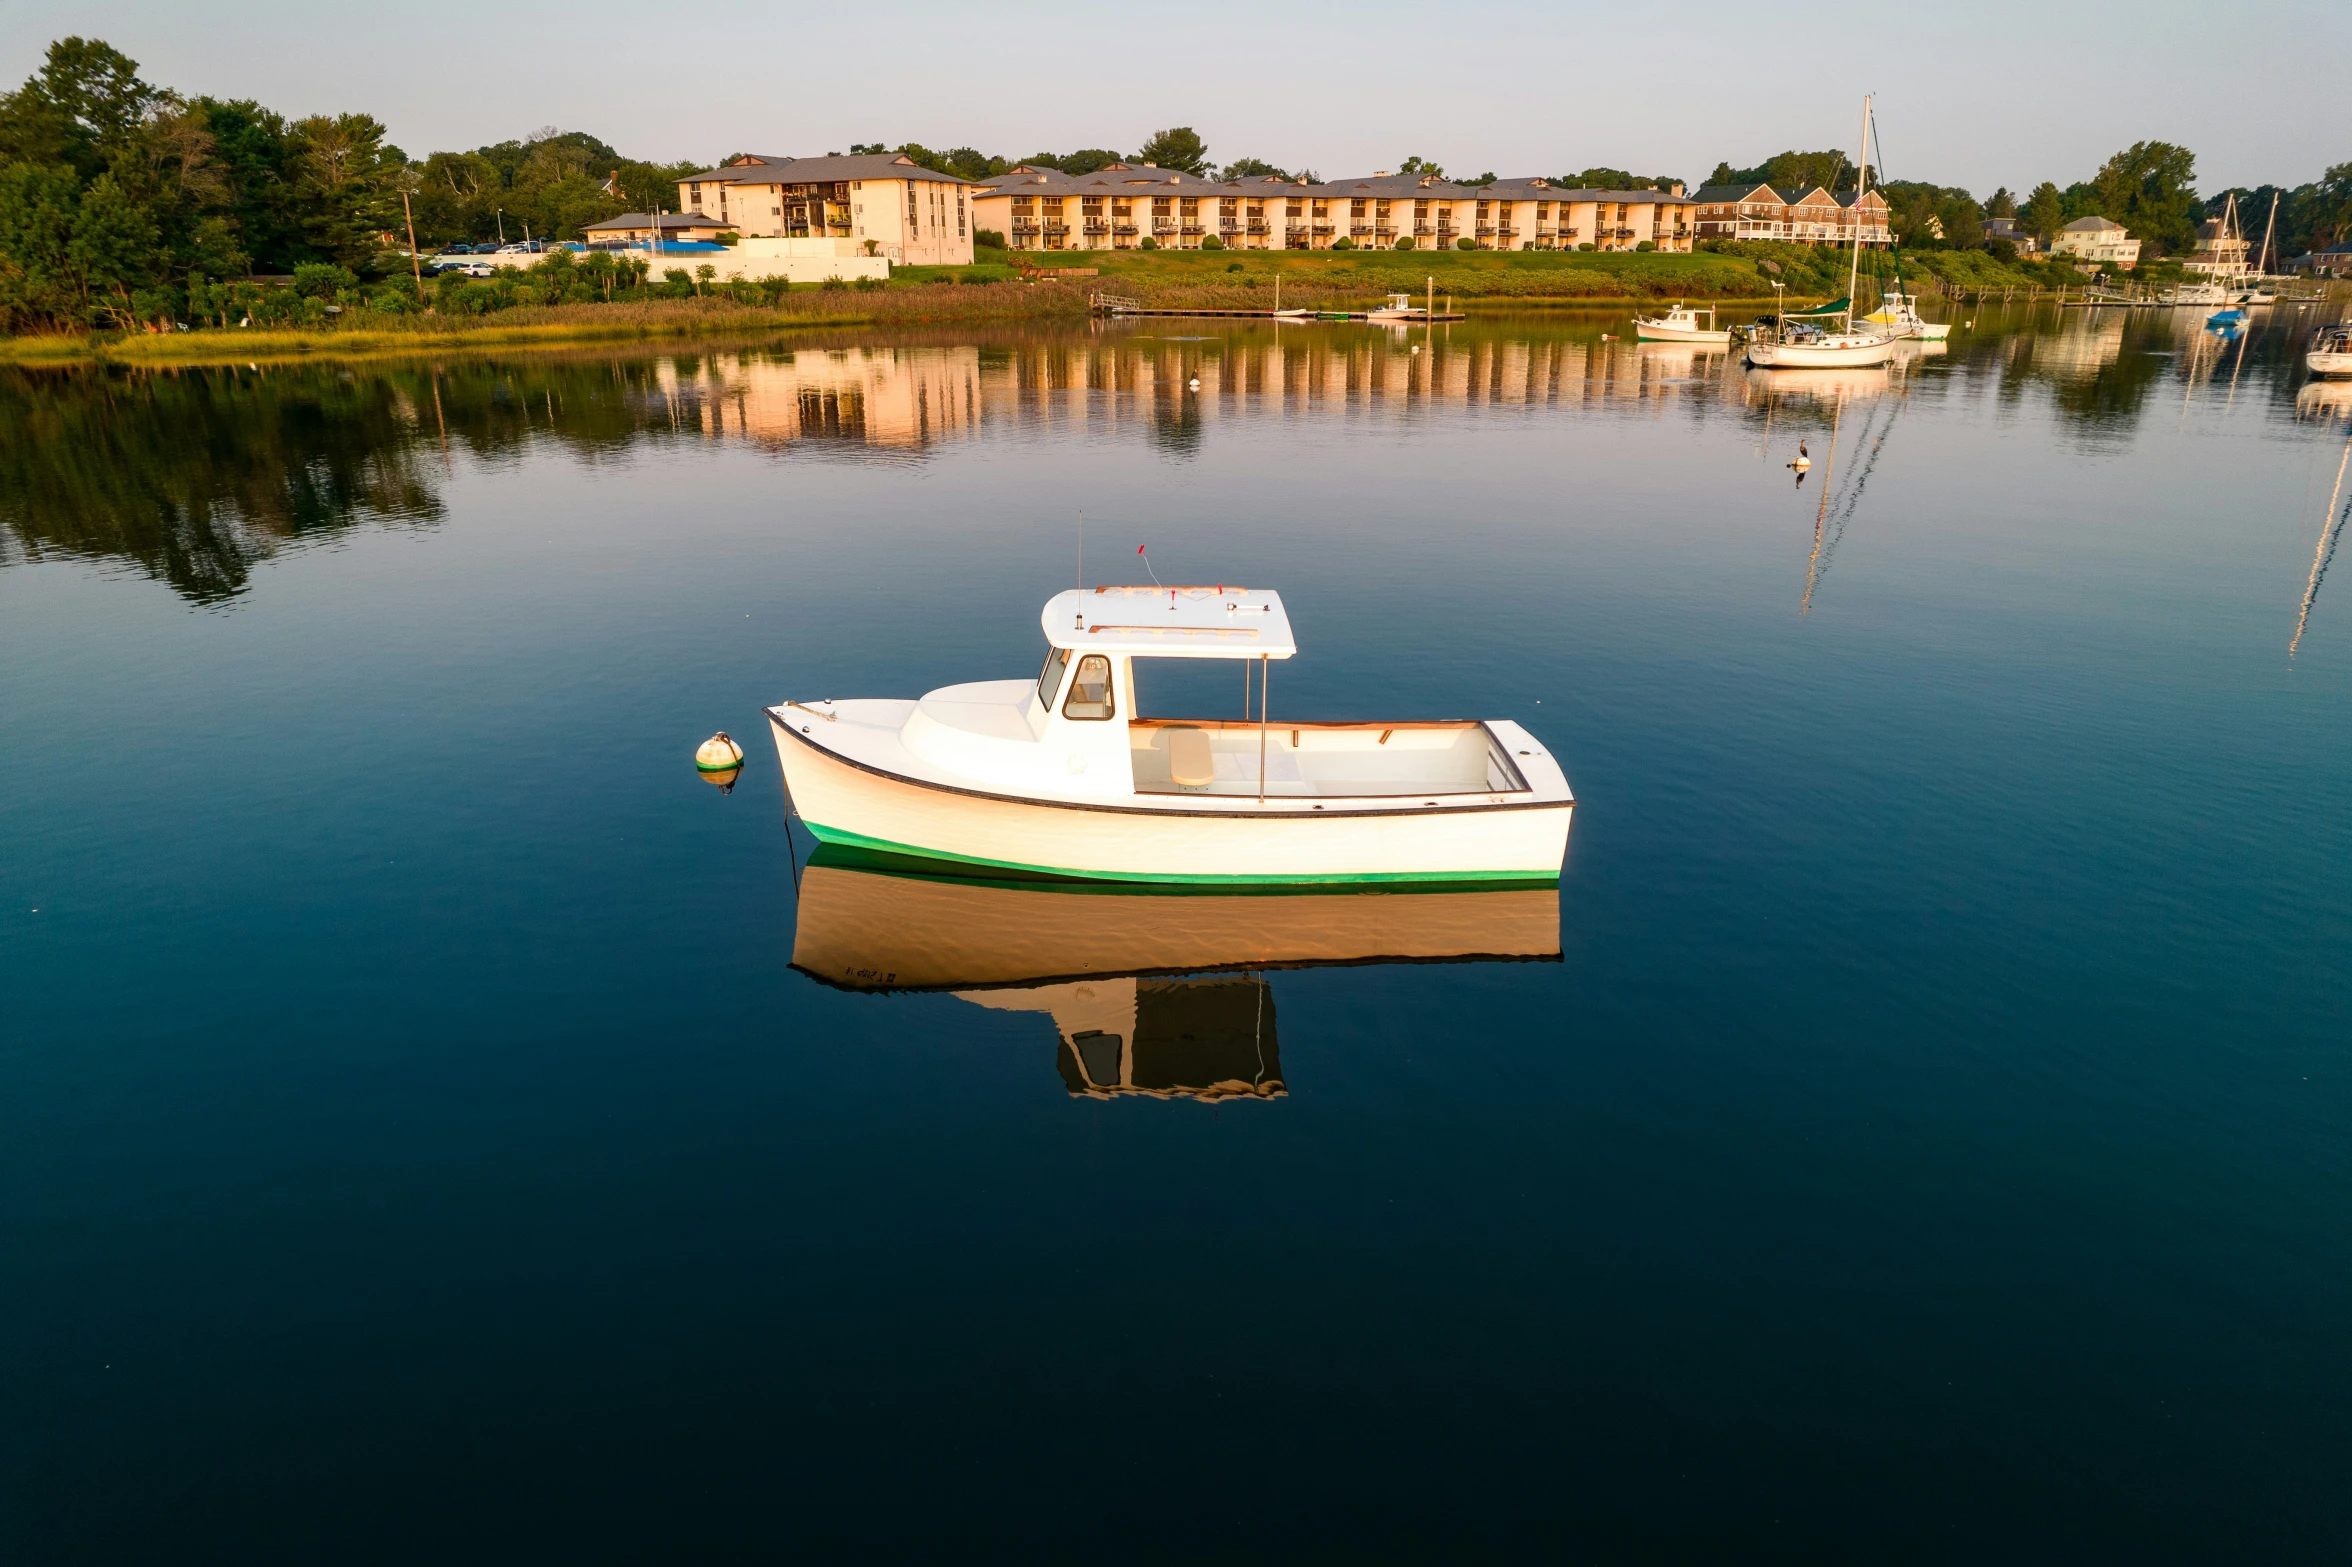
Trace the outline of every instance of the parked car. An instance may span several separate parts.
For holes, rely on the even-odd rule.
[[[474,261],[464,265],[459,269],[469,276],[477,278],[488,278],[495,277],[500,269],[492,263],[483,261]]]

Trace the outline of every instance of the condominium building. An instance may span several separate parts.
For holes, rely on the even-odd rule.
[[[678,182],[680,211],[703,213],[748,237],[847,240],[864,252],[904,264],[969,264],[972,260],[974,222],[970,208],[971,181],[922,167],[903,154],[797,158],[748,154],[721,167],[686,176]]]
[[[635,211],[583,226],[583,236],[593,246],[642,246],[657,238],[666,243],[704,243],[718,240],[724,234],[732,232],[734,226],[711,218],[697,210],[678,213],[649,214]]]
[[[1482,186],[1382,173],[1357,179],[1310,183],[1269,176],[1217,181],[1146,164],[1115,163],[1091,174],[1075,176],[1026,165],[980,183],[971,195],[977,226],[1002,233],[1015,250],[1041,251],[1140,248],[1147,238],[1160,248],[1198,249],[1211,239],[1230,249],[1332,249],[1344,240],[1349,248],[1458,248],[1465,239],[1476,249],[1690,250],[1689,201],[1680,190],[1604,191],[1563,188],[1543,178],[1505,180]]]
[[[1724,240],[1762,240],[1807,243],[1852,244],[1858,227],[1863,245],[1891,244],[1887,204],[1875,189],[1857,199],[1850,193],[1841,197],[1818,185],[1791,199],[1767,184],[1706,185],[1693,194],[1693,227],[1697,238]]]
[[[2077,219],[2063,226],[2054,237],[2051,246],[2052,256],[2073,256],[2081,264],[2112,264],[2126,271],[2136,266],[2141,242],[2128,237],[2124,226],[2096,215]]]

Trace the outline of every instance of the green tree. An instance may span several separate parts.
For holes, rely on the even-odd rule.
[[[0,99],[0,160],[66,164],[85,180],[95,177],[114,154],[127,148],[162,94],[138,77],[136,63],[101,41],[72,37],[51,43],[40,69],[18,90]]]
[[[2015,218],[2018,212],[2016,199],[2004,185],[1998,188],[1986,204],[1985,211],[1987,218]]]
[[[2043,181],[2034,188],[2018,215],[2022,227],[2028,232],[2046,239],[2051,236],[2067,221],[2062,193],[2053,182]]]
[[[1442,181],[1445,177],[1445,170],[1434,161],[1426,161],[1417,155],[1406,157],[1400,165],[1398,171],[1400,175],[1419,176],[1429,176]]]
[[[1136,161],[1196,175],[1204,174],[1209,167],[1206,147],[1196,132],[1188,125],[1157,130],[1137,151]]]
[[[2194,189],[2195,157],[2188,149],[2164,142],[2139,142],[2109,158],[2089,184],[2100,215],[2113,219],[2157,253],[2177,253],[2193,246],[2199,208]]]
[[[92,322],[128,327],[136,324],[143,314],[134,305],[133,293],[161,281],[161,257],[155,225],[149,214],[110,173],[101,175],[82,192],[68,249],[69,264]]]
[[[1246,156],[1224,166],[1220,172],[1222,178],[1227,180],[1270,176],[1288,181],[1295,177],[1291,172],[1264,160]]]

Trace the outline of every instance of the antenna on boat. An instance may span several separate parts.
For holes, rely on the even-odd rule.
[[[1148,559],[1147,547],[1140,543],[1136,553],[1143,558],[1148,573],[1150,573],[1155,586],[1162,586],[1156,576],[1156,571],[1152,567]]]
[[[1077,588],[1081,593],[1084,589],[1083,552],[1083,513],[1082,509],[1077,512]]]

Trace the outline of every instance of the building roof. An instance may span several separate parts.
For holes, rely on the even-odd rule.
[[[1164,587],[1149,584],[1065,590],[1046,602],[1040,619],[1050,644],[1079,652],[1122,653],[1152,657],[1203,658],[1288,658],[1298,651],[1279,593],[1230,585]]]
[[[2123,229],[2121,224],[2100,216],[2086,216],[2067,223],[2061,228],[2060,233],[2085,233]]]
[[[629,212],[595,223],[584,225],[583,233],[591,233],[608,230],[646,229],[657,227],[664,230],[696,228],[729,229],[736,227],[733,223],[711,218],[697,211],[692,213],[654,215],[643,212]]]
[[[747,154],[737,162],[683,177],[678,183],[835,183],[875,179],[919,179],[958,184],[973,184],[960,176],[926,168],[904,154],[804,157]]]
[[[1759,194],[1775,203],[1785,204],[1784,199],[1767,183],[1737,183],[1704,185],[1690,194],[1692,201],[1710,203],[1733,203],[1756,199]]]
[[[1102,193],[1132,195],[1217,195],[1259,199],[1286,197],[1313,199],[1562,200],[1691,205],[1695,198],[1658,190],[1614,191],[1566,188],[1540,176],[1497,180],[1488,186],[1470,185],[1418,175],[1375,175],[1309,183],[1267,175],[1214,181],[1175,170],[1142,165],[1115,164],[1086,175],[1072,176],[1050,168],[1023,166],[978,183],[982,195]]]

